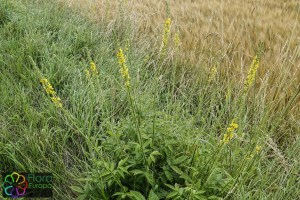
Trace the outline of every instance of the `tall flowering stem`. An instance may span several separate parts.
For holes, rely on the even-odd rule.
[[[96,66],[94,62],[92,62],[94,61],[90,62],[90,70],[93,76],[94,75],[95,76],[99,74],[99,73]]]
[[[124,81],[124,84],[126,88],[130,102],[132,109],[133,114],[136,128],[137,129],[138,137],[139,142],[140,146],[143,156],[144,162],[146,162],[145,153],[143,148],[144,148],[142,136],[140,129],[140,121],[138,117],[138,114],[136,114],[136,109],[134,99],[131,94],[130,86],[130,78],[128,66],[126,64],[126,59],[122,49],[120,48],[118,51],[117,56],[121,75]]]
[[[223,136],[223,137],[220,141],[220,145],[218,147],[220,148],[216,148],[216,149],[208,160],[204,165],[205,172],[204,173],[204,174],[208,174],[209,168],[209,166],[208,168],[210,162],[214,163],[218,157],[218,154],[221,152],[223,145],[227,145],[227,147],[229,147],[229,143],[234,137],[235,130],[240,126],[235,122],[235,120],[234,118],[228,126],[226,130],[226,132]],[[202,178],[201,181],[206,179],[204,178]],[[230,155],[231,157],[231,153],[230,151]],[[231,164],[230,165],[231,167]]]
[[[259,56],[256,55],[252,62],[251,66],[248,72],[247,78],[244,83],[244,94],[246,93],[253,84],[255,80],[257,71],[258,67],[259,69],[260,60]]]
[[[164,29],[163,44],[165,46],[167,45],[170,34],[171,20],[170,18],[167,18],[165,22]]]
[[[96,77],[99,73],[99,72],[96,66],[96,64],[92,61],[91,60],[89,69],[85,69],[84,72],[85,70],[86,77],[88,80],[91,76]]]
[[[125,56],[122,49],[120,48],[118,51],[117,55],[118,61],[120,68],[120,72],[124,80],[125,85],[128,90],[130,87],[130,79],[128,66],[126,65],[126,61]]]
[[[234,122],[236,121],[235,120],[234,118],[228,127],[226,132],[223,136],[223,139],[221,141],[222,144],[228,144],[230,140],[232,140],[233,139],[235,130],[238,128],[238,124]]]
[[[167,18],[165,21],[164,27],[164,31],[162,45],[162,53],[164,54],[166,49],[166,45],[167,46],[170,34],[171,26],[171,18]]]
[[[41,79],[40,80],[40,81],[46,93],[50,96],[51,100],[54,104],[56,107],[61,108],[63,107],[61,101],[60,97],[57,96],[57,94],[48,80],[49,79],[43,78]]]
[[[210,83],[214,80],[217,73],[217,67],[215,66],[213,66],[210,71],[209,80],[208,79],[209,83]]]

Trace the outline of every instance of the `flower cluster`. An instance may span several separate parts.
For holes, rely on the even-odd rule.
[[[255,148],[256,153],[259,154],[261,152],[262,148],[261,146],[257,145]]]
[[[162,47],[163,45],[163,48],[167,45],[170,34],[171,22],[171,18],[167,18],[165,22],[164,29],[163,42]]]
[[[259,67],[260,60],[258,56],[256,55],[252,62],[251,66],[248,73],[247,78],[244,83],[244,92],[248,92],[247,91],[253,84],[255,80],[256,75],[258,67]]]
[[[92,60],[90,63],[90,67],[89,69],[85,69],[86,78],[88,78],[88,79],[92,76],[90,75],[94,76],[97,76],[99,73],[97,68],[94,62]]]
[[[87,69],[83,70],[85,71],[86,78],[89,79],[91,76],[90,71]]]
[[[43,77],[40,81],[44,89],[49,96],[50,94],[50,97],[55,106],[59,108],[63,108],[62,107],[61,99],[57,96],[57,94],[48,80],[49,79],[44,78]]]
[[[255,150],[256,154],[258,154],[262,151],[262,147],[258,145],[256,145]],[[249,160],[253,158],[254,158],[254,154],[252,153],[245,159]]]
[[[90,68],[91,74],[95,76],[98,75],[99,72],[98,71],[96,66],[94,62],[90,62]]]
[[[215,66],[213,67],[212,67],[210,71],[209,82],[212,82],[215,78],[217,71],[217,67]]]
[[[222,141],[221,139],[221,143],[226,144],[228,144],[230,140],[234,137],[234,131],[238,128],[238,124],[234,122],[236,121],[235,120],[234,118],[227,129],[227,131],[224,135]]]
[[[120,68],[120,72],[124,80],[125,84],[125,85],[128,89],[130,86],[130,79],[128,66],[126,64],[126,60],[122,49],[120,48],[117,54],[118,61]]]

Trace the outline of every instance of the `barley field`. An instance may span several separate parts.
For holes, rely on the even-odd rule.
[[[55,0],[51,1],[31,0],[0,0],[0,172],[0,199],[8,197],[30,199],[35,191],[45,194],[45,188],[35,188],[28,174],[37,173],[51,173],[51,182],[47,186],[53,199],[103,200],[114,199],[151,200],[168,199],[208,200],[275,199],[298,200],[300,192],[300,3],[292,0],[184,0],[180,1],[144,0]]]
[[[66,0],[69,6],[76,7],[85,10],[90,18],[95,21],[112,20],[116,20],[121,8],[127,10],[126,17],[130,18],[137,27],[140,34],[158,34],[164,21],[167,17],[171,17],[172,21],[172,34],[178,32],[181,39],[181,45],[185,52],[187,51],[196,53],[187,59],[199,60],[198,53],[206,47],[210,50],[217,52],[220,50],[227,50],[230,56],[234,56],[235,60],[239,66],[244,65],[245,60],[251,59],[253,52],[256,48],[259,42],[263,42],[267,51],[268,63],[273,66],[282,55],[285,48],[295,49],[299,43],[299,36],[300,32],[299,21],[299,2],[295,1],[288,1],[280,0],[276,1],[268,0],[255,1],[223,0],[187,0],[179,1],[171,0],[167,1],[157,0],[150,1],[142,0],[112,1],[98,0]],[[166,1],[168,6],[166,8]]]

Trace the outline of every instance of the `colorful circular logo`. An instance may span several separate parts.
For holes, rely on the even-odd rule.
[[[17,198],[22,196],[25,195],[26,191],[26,190],[28,187],[28,183],[25,177],[26,176],[21,175],[16,172],[14,172],[10,174],[5,176],[3,184],[3,188],[6,195],[13,198]]]

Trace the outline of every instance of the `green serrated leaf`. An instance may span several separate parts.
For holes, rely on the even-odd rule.
[[[172,182],[173,181],[173,177],[172,173],[168,172],[170,171],[165,170],[164,172],[165,174],[167,179]]]
[[[184,173],[176,166],[170,166],[177,174],[181,175]]]
[[[182,163],[187,159],[189,158],[186,156],[181,156],[179,157],[174,160],[173,159],[173,164],[178,165]]]
[[[174,192],[169,193],[167,197],[165,198],[168,199],[172,199],[176,197],[177,195],[178,197],[178,192],[176,191],[172,191]]]
[[[148,200],[159,200],[159,198],[151,188],[148,198]]]
[[[117,192],[112,195],[113,196],[121,196],[125,194],[124,192]]]
[[[155,163],[156,161],[155,155],[156,156],[158,156],[163,155],[158,151],[153,151],[149,156],[148,160],[147,160],[149,165],[150,163],[151,165],[151,161]]]
[[[153,175],[151,173],[147,172],[144,173],[144,174],[149,184],[151,184],[153,186],[155,182],[154,179]]]
[[[131,190],[130,192],[136,200],[146,200],[144,196],[139,192],[137,191],[133,191]]]
[[[198,200],[207,200],[207,197],[206,197],[202,195],[197,195],[197,193],[194,197]]]
[[[81,187],[75,186],[70,186],[71,190],[72,190],[79,193],[84,193],[84,191]]]
[[[143,146],[145,150],[146,148],[146,147],[150,145],[152,142],[152,141],[153,140],[149,139],[147,141],[146,139],[146,143],[145,141]]]
[[[180,178],[182,178],[191,183],[194,182],[192,180],[186,173],[182,172],[182,175],[181,173]]]
[[[175,187],[169,184],[167,184],[165,183],[166,186],[173,190],[175,190]]]
[[[136,169],[129,171],[135,175],[144,174],[144,171]]]
[[[162,155],[162,154],[158,151],[154,151],[149,155],[155,155],[153,156],[157,155],[155,156]]]
[[[110,171],[106,171],[102,173],[101,172],[100,177],[104,177],[111,174],[111,172]]]
[[[79,195],[77,198],[77,200],[83,200],[87,199],[87,194],[81,194],[83,195]]]
[[[123,166],[125,164],[129,157],[126,157],[126,158],[119,161],[118,166],[119,167]]]
[[[182,196],[184,191],[184,188],[180,188],[179,191],[180,196]]]
[[[127,167],[120,167],[118,168],[124,172],[124,173],[128,174],[128,172]]]
[[[125,178],[124,172],[120,170],[117,170],[117,173],[123,178]]]
[[[203,190],[199,190],[194,193],[196,194],[203,194],[207,191]]]

